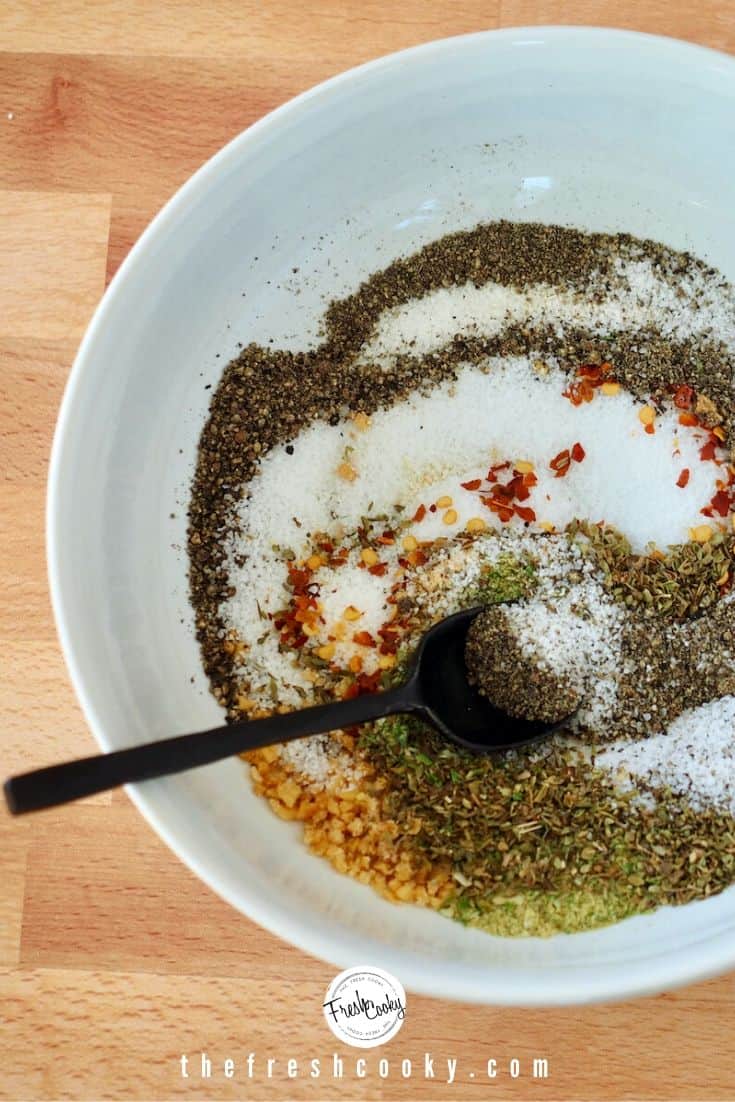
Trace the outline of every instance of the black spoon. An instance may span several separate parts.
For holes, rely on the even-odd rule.
[[[515,719],[496,709],[468,683],[464,658],[465,640],[470,623],[482,609],[474,608],[451,615],[431,628],[420,642],[409,678],[403,684],[389,690],[257,720],[245,721],[43,768],[9,778],[3,788],[10,813],[19,814],[64,803],[117,786],[180,772],[250,750],[318,733],[345,728],[399,713],[416,713],[455,744],[477,753],[487,753],[524,745],[542,738],[560,726]]]

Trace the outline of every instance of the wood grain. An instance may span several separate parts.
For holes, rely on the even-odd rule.
[[[730,1040],[735,1019],[735,976],[629,1005],[552,1011],[505,1011],[412,998],[405,1028],[385,1053],[397,1066],[390,1079],[354,1076],[355,1050],[340,1049],[324,1026],[319,1003],[334,970],[281,942],[231,910],[178,863],[120,792],[16,823],[0,811],[0,1097],[10,1099],[187,1098],[330,1099],[730,1099],[735,1097],[735,1061]],[[43,543],[45,477],[54,420],[75,347],[105,283],[152,215],[204,159],[256,118],[321,79],[380,54],[441,36],[523,23],[575,22],[621,26],[687,38],[735,51],[735,7],[730,3],[653,0],[449,0],[441,5],[415,0],[392,6],[381,0],[219,0],[215,3],[129,0],[7,0],[0,8],[0,464],[2,492],[0,538],[0,622],[3,768],[6,773],[93,748],[66,676],[48,603]],[[270,1081],[261,1066],[265,1058],[329,1061],[335,1051],[345,1060],[346,1078],[288,1079],[282,1067]],[[197,1062],[203,1049],[219,1068],[227,1057],[236,1060],[236,1078],[181,1079],[180,1055]],[[438,1078],[402,1080],[397,1062],[406,1057],[422,1068],[426,1051],[433,1057]],[[534,1082],[529,1072],[533,1056],[549,1059],[550,1079]],[[439,1069],[447,1057],[458,1059],[458,1081],[448,1087]],[[249,1083],[245,1060],[254,1051],[260,1073]],[[485,1079],[485,1061],[499,1060],[498,1080]],[[521,1060],[521,1076],[514,1081],[506,1067],[513,1056]]]
[[[691,3],[686,0],[673,3],[669,0],[645,0],[641,3],[627,3],[613,4],[606,0],[501,0],[499,23],[501,27],[512,26],[562,24],[581,24],[607,26],[686,39],[714,48],[732,51],[735,47],[735,21],[732,3],[713,0]]]
[[[0,193],[0,284],[3,288],[3,309],[0,315],[0,336],[32,340],[40,335],[49,340],[80,339],[91,316],[90,306],[103,291],[109,227],[110,195],[7,191]]]
[[[497,26],[498,0],[477,3],[472,0],[455,0],[441,7],[422,0],[405,0],[394,12],[381,0],[343,0],[339,3],[310,0],[295,5],[291,0],[222,0],[214,5],[191,5],[182,0],[161,0],[150,7],[137,0],[106,0],[104,19],[99,18],[99,6],[80,0],[61,0],[53,5],[37,0],[20,5],[9,4],[0,15],[0,39],[13,43],[12,48],[24,52],[48,52],[183,56],[201,58],[247,58],[247,65],[303,69],[324,63],[332,74],[377,56],[436,38]],[[313,83],[313,67],[308,74]]]

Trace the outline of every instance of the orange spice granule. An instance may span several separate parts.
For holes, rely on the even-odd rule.
[[[454,890],[450,868],[433,865],[409,851],[398,836],[398,827],[385,813],[384,794],[380,780],[367,766],[359,781],[360,788],[350,788],[346,778],[333,778],[329,788],[315,791],[308,779],[295,772],[281,757],[277,747],[268,747],[243,755],[249,763],[256,794],[266,798],[274,812],[283,820],[303,822],[304,841],[312,852],[327,859],[337,870],[367,884],[392,901],[408,902],[436,909],[442,906]],[[355,745],[349,736],[342,736],[343,740]]]

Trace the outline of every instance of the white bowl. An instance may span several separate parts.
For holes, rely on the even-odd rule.
[[[63,649],[89,724],[104,751],[212,725],[222,718],[201,672],[187,599],[185,541],[187,488],[211,390],[238,341],[267,340],[298,346],[314,340],[325,297],[343,293],[376,268],[450,230],[501,217],[630,232],[693,251],[735,278],[735,228],[731,201],[735,164],[735,60],[673,40],[599,29],[530,27],[445,40],[384,58],[321,85],[266,117],[223,149],[182,188],[148,228],[112,282],[81,346],[64,399],[53,450],[48,501],[48,540],[52,595]],[[562,1004],[633,996],[709,976],[735,964],[735,893],[629,920],[608,929],[545,940],[496,939],[417,908],[392,905],[305,851],[298,827],[281,822],[251,793],[242,763],[233,760],[175,777],[130,787],[130,794],[150,823],[187,865],[235,907],[296,945],[341,967],[366,961],[389,969],[416,993],[498,1004]]]

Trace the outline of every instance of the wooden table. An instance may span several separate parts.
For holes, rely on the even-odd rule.
[[[504,1011],[412,998],[405,1028],[385,1053],[395,1066],[389,1080],[379,1079],[376,1054],[366,1080],[353,1073],[358,1051],[336,1045],[322,1021],[320,1003],[335,970],[281,943],[230,909],[192,876],[154,835],[121,792],[13,823],[0,811],[0,1097],[13,1099],[324,1098],[722,1099],[735,1097],[735,976],[627,1005],[553,1011]],[[43,515],[47,457],[59,399],[78,341],[107,281],[155,211],[210,154],[265,112],[318,81],[382,53],[446,35],[500,26],[558,22],[614,25],[667,34],[735,52],[734,0],[446,0],[442,3],[376,0],[155,0],[6,0],[0,7],[0,460],[3,492],[0,550],[0,642],[2,646],[2,772],[94,750],[66,674],[49,608],[44,561]],[[345,1079],[286,1078],[285,1060],[330,1059],[335,1050],[345,1059]],[[549,1079],[532,1080],[531,1058],[548,1058]],[[215,1062],[211,1081],[197,1075],[202,1050]],[[457,1082],[446,1084],[446,1057],[459,1060]],[[424,1052],[434,1057],[435,1080],[424,1080]],[[486,1060],[498,1059],[498,1079],[485,1078]],[[414,1060],[414,1077],[402,1080],[399,1063]],[[279,1060],[271,1081],[263,1074],[267,1056]],[[247,1080],[247,1053],[256,1052],[255,1078]],[[191,1057],[190,1078],[181,1078],[180,1055]],[[223,1060],[235,1060],[235,1078],[224,1078]],[[520,1078],[510,1078],[510,1059],[520,1060]]]

